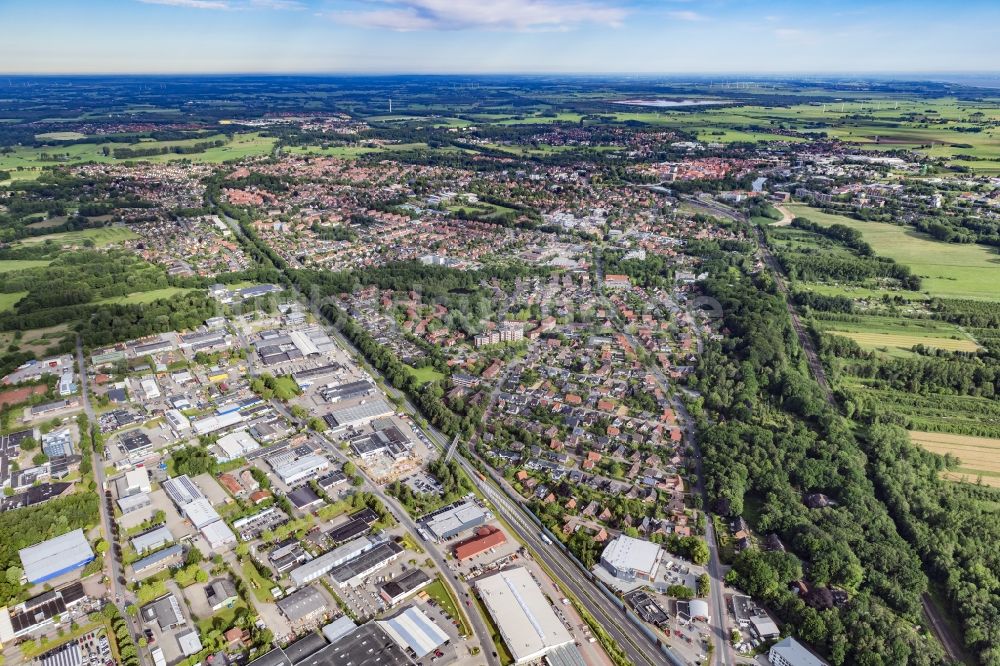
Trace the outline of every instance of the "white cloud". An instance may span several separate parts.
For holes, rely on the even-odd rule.
[[[686,10],[681,10],[677,11],[671,11],[667,13],[671,18],[682,21],[696,22],[706,20],[705,16],[694,11]]]
[[[148,4],[161,5],[199,9],[224,10],[232,8],[226,0],[138,0],[143,3]]]
[[[249,3],[250,8],[259,9],[282,10],[300,10],[305,9],[305,5],[298,0],[250,0]]]
[[[383,0],[371,9],[335,12],[327,15],[349,24],[400,31],[443,31],[473,29],[499,31],[566,30],[585,24],[620,26],[627,13],[621,8],[584,0]]]

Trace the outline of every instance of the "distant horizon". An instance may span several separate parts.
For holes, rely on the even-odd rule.
[[[856,75],[994,73],[1000,56],[994,28],[1000,23],[1000,4],[990,0],[968,0],[953,6],[930,0],[814,0],[806,5],[795,0],[429,0],[87,0],[4,0],[0,5],[0,22],[7,30],[0,47],[5,76],[78,75],[605,75],[723,75],[750,72],[753,76],[852,73]]]

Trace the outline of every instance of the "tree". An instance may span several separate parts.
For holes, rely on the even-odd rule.
[[[15,566],[11,566],[6,571],[6,579],[10,584],[19,586],[24,573],[22,568]]]
[[[707,597],[710,592],[710,576],[706,573],[702,573],[699,577],[697,583],[697,597]]]

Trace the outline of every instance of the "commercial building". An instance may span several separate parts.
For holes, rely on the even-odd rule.
[[[198,630],[190,629],[182,633],[176,634],[176,639],[183,655],[188,656],[197,654],[201,651],[203,647],[198,634]]]
[[[349,616],[344,615],[333,622],[324,626],[321,631],[323,635],[329,643],[335,643],[341,638],[353,632],[358,627]]]
[[[275,603],[292,624],[306,623],[327,611],[327,606],[324,598],[320,592],[311,586],[306,586]]]
[[[572,645],[574,640],[552,609],[551,605],[528,571],[522,567],[517,567],[477,580],[474,585],[512,655],[516,664],[523,664],[539,660],[560,646]]]
[[[174,541],[174,537],[170,531],[166,526],[160,526],[149,531],[138,535],[131,539],[131,544],[134,550],[140,554],[153,550]]]
[[[133,562],[132,567],[135,577],[140,579],[150,576],[167,568],[181,563],[183,556],[183,548],[176,544],[155,552],[139,560]]]
[[[601,556],[601,565],[617,578],[626,581],[633,581],[637,579],[650,580],[654,578],[662,557],[662,551],[659,545],[650,542],[622,535],[607,544]]]
[[[128,514],[146,507],[152,505],[152,501],[150,497],[147,493],[140,493],[118,498],[117,503],[123,514]]]
[[[472,500],[465,500],[442,508],[422,518],[421,522],[424,526],[436,540],[446,540],[456,535],[484,524],[490,516],[488,512]]]
[[[19,554],[25,578],[32,584],[41,583],[83,567],[95,558],[82,529],[78,529],[20,550]]]
[[[167,594],[144,606],[140,610],[141,617],[148,624],[156,623],[160,629],[164,631],[186,623],[179,601],[173,594]]]
[[[299,457],[294,451],[287,451],[267,458],[267,461],[275,473],[286,485],[291,486],[307,481],[318,476],[329,468],[330,462],[324,457],[311,452]]]
[[[0,642],[8,642],[14,638],[29,634],[41,627],[46,626],[85,600],[86,596],[82,582],[75,582],[61,588],[49,591],[31,598],[12,608],[9,616],[6,609],[0,609],[0,623],[6,621],[10,625],[0,627]]]
[[[378,543],[366,537],[360,537],[317,557],[294,569],[290,573],[290,577],[295,585],[300,587],[324,575],[336,567],[375,547]]]
[[[460,561],[474,557],[493,548],[504,544],[507,540],[505,534],[499,529],[495,527],[486,525],[477,529],[474,536],[458,544],[454,549],[454,556]]]
[[[212,550],[219,550],[225,547],[237,543],[237,537],[223,520],[216,520],[203,526],[200,530]]]
[[[323,417],[330,429],[337,430],[352,426],[359,427],[379,418],[392,415],[396,410],[384,399],[380,397],[355,405],[336,408]]]
[[[387,541],[381,543],[361,554],[333,568],[329,573],[330,577],[339,588],[360,586],[366,577],[397,559],[404,552],[402,547],[392,541]]]
[[[421,569],[410,569],[410,570],[385,583],[381,587],[380,594],[389,606],[393,606],[401,602],[416,592],[430,584],[432,578]]]
[[[387,428],[378,430],[372,433],[360,435],[350,440],[350,446],[354,453],[366,461],[381,455],[385,455],[394,459],[398,460],[408,456],[412,448],[412,444],[404,434],[395,425]]]
[[[138,468],[127,472],[122,476],[115,479],[116,490],[119,498],[138,494],[151,492],[151,485],[148,473],[144,468]]]
[[[247,454],[260,448],[259,443],[245,430],[236,430],[220,437],[216,442],[216,446],[222,454],[216,456],[220,462],[225,462],[237,459],[243,457]]]
[[[411,666],[415,663],[401,647],[386,632],[378,623],[370,622],[361,626],[320,651],[310,656],[308,662],[309,666],[343,666],[347,664],[351,666]]]
[[[200,498],[181,506],[181,511],[187,519],[195,528],[200,530],[209,524],[220,521],[220,517],[206,498]]]
[[[167,423],[176,436],[183,436],[190,432],[191,428],[190,420],[181,412],[176,409],[171,409],[166,411],[164,415]]]
[[[191,426],[195,434],[199,436],[209,434],[215,432],[241,424],[244,419],[243,415],[238,411],[233,411],[227,413],[209,416],[191,422]]]
[[[802,644],[792,637],[787,637],[771,647],[768,657],[773,666],[829,666],[826,662],[814,654]]]
[[[449,641],[448,635],[420,610],[415,607],[408,607],[395,615],[376,622],[400,647],[416,659],[421,659]]]

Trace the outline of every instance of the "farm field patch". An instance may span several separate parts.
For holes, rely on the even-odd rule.
[[[1000,300],[1000,254],[987,246],[938,242],[905,227],[880,222],[863,222],[846,217],[827,213],[803,204],[787,204],[792,215],[804,217],[823,225],[841,224],[860,231],[878,255],[889,257],[909,267],[923,279],[922,289],[932,296],[986,300]]]
[[[948,473],[949,478],[974,482],[980,475],[985,484],[1000,487],[1000,439],[977,437],[946,433],[909,431],[911,439],[922,447],[937,454],[951,454],[959,459],[960,463],[958,467]]]

